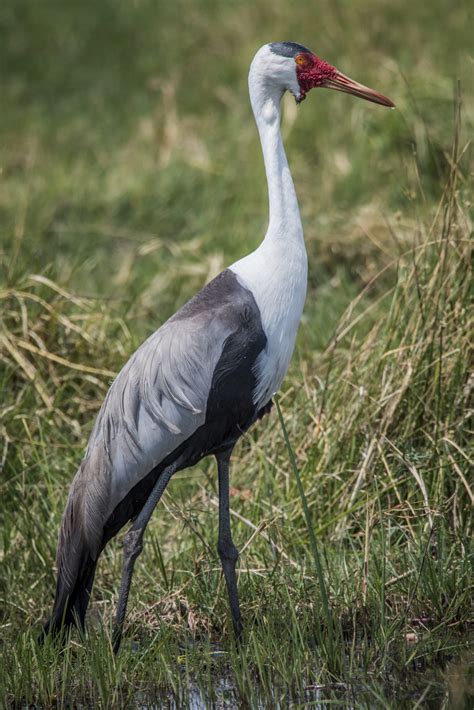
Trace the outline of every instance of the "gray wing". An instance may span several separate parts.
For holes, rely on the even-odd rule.
[[[102,533],[102,526],[117,505],[138,482],[200,427],[205,422],[207,403],[214,372],[228,337],[238,329],[241,315],[242,289],[233,273],[225,271],[144,342],[132,356],[113,382],[100,411],[91,435],[84,460],[73,484],[74,495],[82,499],[84,529],[92,547],[98,546]]]

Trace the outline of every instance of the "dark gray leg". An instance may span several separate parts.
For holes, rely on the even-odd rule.
[[[219,489],[219,525],[218,550],[227,587],[234,631],[237,641],[241,641],[243,629],[241,619],[235,568],[239,553],[232,540],[230,523],[229,500],[229,466],[232,447],[224,452],[217,454]]]
[[[143,537],[147,524],[171,477],[176,469],[176,465],[172,465],[162,471],[149,497],[124,539],[124,557],[121,584],[113,634],[113,650],[116,655],[120,646],[134,565],[135,561],[143,549]]]

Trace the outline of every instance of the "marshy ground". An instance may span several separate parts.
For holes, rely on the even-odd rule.
[[[229,2],[78,2],[3,0],[0,9],[1,106],[0,111],[0,451],[1,473],[0,704],[18,706],[185,706],[472,708],[472,596],[469,552],[473,495],[468,409],[473,386],[469,374],[472,177],[472,7],[470,3],[354,2],[287,3],[280,0]],[[300,107],[285,101],[283,132],[301,206],[310,262],[309,294],[294,359],[279,400],[285,431],[275,410],[243,439],[235,453],[231,484],[234,539],[241,551],[239,583],[247,639],[239,653],[235,649],[217,550],[217,480],[212,459],[176,476],[150,522],[133,583],[126,634],[118,659],[110,653],[110,627],[120,579],[121,537],[108,546],[98,568],[86,640],[74,634],[64,650],[34,642],[53,600],[56,536],[70,481],[81,458],[93,420],[112,378],[140,342],[219,270],[256,246],[266,229],[266,189],[258,139],[247,98],[246,71],[257,46],[281,38],[300,41],[351,76],[393,98],[396,112],[332,92],[315,90]]]

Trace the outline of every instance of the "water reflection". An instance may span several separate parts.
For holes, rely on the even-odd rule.
[[[263,710],[270,707],[278,710],[311,708],[315,710],[325,710],[329,707],[344,708],[348,710],[391,708],[407,708],[459,710],[472,710],[474,706],[474,654],[466,652],[458,659],[448,662],[444,669],[440,667],[422,670],[414,666],[406,674],[403,682],[394,678],[388,679],[386,684],[372,684],[365,682],[351,684],[337,683],[329,685],[307,684],[300,696],[293,696],[276,685],[271,696],[259,684],[256,678],[254,687],[246,694],[239,690],[230,673],[212,677],[212,688],[205,687],[197,680],[189,682],[180,695],[136,697],[137,707],[141,710],[180,710],[184,708],[199,710],[206,708],[249,708]]]

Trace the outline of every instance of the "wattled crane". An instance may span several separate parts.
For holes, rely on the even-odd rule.
[[[302,45],[292,42],[276,42],[264,45],[254,56],[249,73],[249,96],[261,140],[269,193],[269,220],[267,232],[258,249],[225,269],[157,330],[134,353],[111,385],[93,428],[85,455],[72,483],[60,529],[57,556],[58,577],[53,612],[43,631],[56,633],[74,623],[83,628],[97,561],[107,542],[129,521],[133,523],[125,536],[123,570],[115,624],[114,651],[119,649],[134,564],[142,549],[144,530],[173,473],[193,465],[211,453],[217,459],[219,492],[218,550],[227,587],[233,624],[237,638],[241,638],[242,628],[235,569],[238,552],[232,541],[229,510],[229,461],[236,442],[248,428],[270,410],[272,397],[280,388],[292,355],[307,290],[307,258],[298,203],[280,132],[280,102],[285,91],[291,92],[299,104],[315,86],[342,91],[391,108],[393,104],[388,98],[350,79]]]

